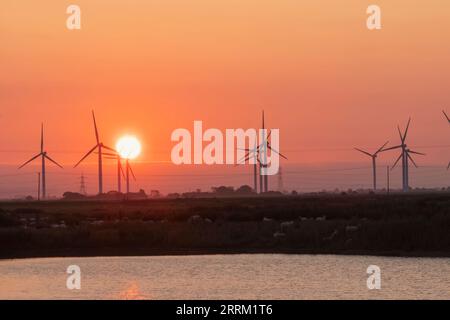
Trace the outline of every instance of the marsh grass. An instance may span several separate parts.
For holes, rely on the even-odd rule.
[[[148,254],[162,254],[175,251],[179,253],[253,252],[348,253],[411,255],[435,255],[450,256],[450,195],[438,194],[392,195],[388,197],[379,195],[306,197],[215,199],[168,199],[122,202],[71,202],[63,201],[41,202],[5,202],[0,204],[0,257],[61,255]],[[293,221],[283,228],[281,222]]]

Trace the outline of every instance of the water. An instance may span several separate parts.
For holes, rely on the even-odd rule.
[[[250,255],[238,255],[170,256],[150,257],[105,257],[83,258],[56,258],[5,260],[0,260],[0,299],[6,299],[450,299],[450,258],[401,258],[358,256],[260,254]],[[66,289],[67,267],[73,264],[79,265],[81,269],[81,290],[70,290]],[[367,275],[366,270],[369,265],[378,265],[381,269],[381,290],[368,290],[366,285]]]

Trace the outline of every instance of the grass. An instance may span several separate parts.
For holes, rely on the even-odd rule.
[[[89,201],[81,202],[56,201],[42,202],[0,202],[0,258],[51,256],[69,256],[134,255],[259,252],[361,254],[411,256],[450,256],[450,193],[430,194],[392,195],[347,195],[293,196],[277,198],[255,197],[251,198],[165,199],[122,202]]]

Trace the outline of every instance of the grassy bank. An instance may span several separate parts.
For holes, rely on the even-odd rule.
[[[0,258],[58,256],[144,255],[183,254],[244,253],[252,252],[362,254],[410,256],[450,256],[450,193],[433,194],[393,195],[353,195],[305,196],[276,198],[170,199],[121,202],[71,202],[63,201],[41,202],[0,202]]]

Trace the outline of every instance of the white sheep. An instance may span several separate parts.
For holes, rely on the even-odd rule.
[[[359,228],[359,226],[357,226],[347,225],[345,229],[347,233],[348,232],[354,232],[358,230]]]
[[[281,232],[275,232],[273,235],[273,237],[279,239],[277,238],[282,238],[286,236],[286,234]]]

